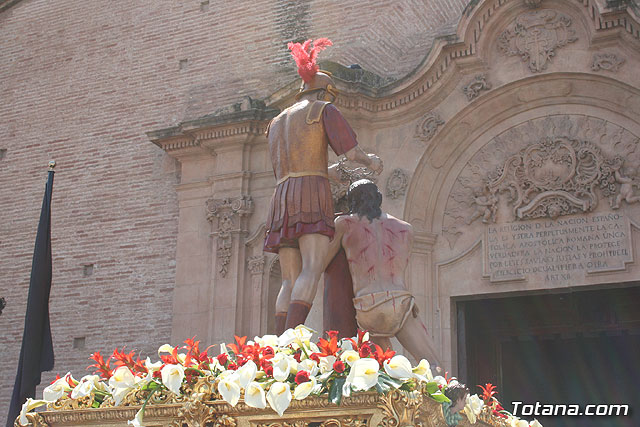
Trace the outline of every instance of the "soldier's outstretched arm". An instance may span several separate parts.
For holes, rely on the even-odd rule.
[[[344,154],[350,160],[361,164],[368,167],[378,174],[382,172],[383,167],[383,163],[379,156],[372,154],[368,154],[363,151],[359,146],[355,146]]]

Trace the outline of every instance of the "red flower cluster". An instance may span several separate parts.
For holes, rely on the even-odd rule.
[[[507,415],[501,412],[505,410],[495,396],[497,393],[496,386],[490,383],[486,383],[485,386],[478,385],[483,391],[482,398],[484,401],[485,405],[491,408],[493,415],[503,418],[507,418]]]
[[[231,351],[231,358],[236,360],[229,360],[229,355],[223,353],[218,356],[218,360],[221,365],[225,366],[226,369],[235,370],[242,366],[251,360],[268,375],[271,376],[273,371],[270,359],[274,357],[275,353],[274,349],[269,346],[262,347],[257,343],[246,345],[247,336],[241,337],[235,336],[236,343],[226,345]]]

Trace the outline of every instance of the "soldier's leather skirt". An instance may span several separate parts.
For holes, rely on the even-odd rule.
[[[267,228],[264,246],[264,251],[277,253],[280,247],[298,247],[298,238],[304,234],[322,234],[332,238],[334,234],[334,213],[330,185],[328,179],[322,176],[303,176],[299,177],[291,177],[276,186],[274,191],[266,224]]]

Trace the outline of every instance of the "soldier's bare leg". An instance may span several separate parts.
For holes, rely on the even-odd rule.
[[[287,312],[289,307],[293,285],[300,274],[302,267],[302,259],[299,248],[283,247],[279,249],[279,256],[282,278],[282,285],[277,297],[275,309],[276,329],[276,334],[280,335],[284,332],[285,328]]]
[[[437,354],[435,347],[427,330],[420,318],[410,315],[407,319],[402,329],[396,334],[396,338],[413,357],[418,361],[424,358],[428,361],[432,367],[442,367],[441,363]]]
[[[319,279],[323,271],[325,259],[329,249],[330,237],[320,234],[304,234],[298,240],[302,262],[302,268],[300,273],[294,283],[291,294],[291,298],[287,315],[286,328],[290,328],[304,323],[316,294]]]

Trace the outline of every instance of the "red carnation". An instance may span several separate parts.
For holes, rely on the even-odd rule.
[[[228,356],[226,353],[222,353],[217,356],[217,357],[218,362],[222,365],[225,366],[228,360]]]
[[[369,345],[367,344],[363,344],[360,349],[359,352],[360,357],[363,358],[368,357],[371,353],[371,349]]]
[[[262,353],[264,357],[269,357],[274,356],[275,353],[272,347],[268,346],[262,349]]]
[[[310,378],[310,376],[309,372],[302,370],[296,374],[295,379],[296,384],[300,384],[306,382],[308,382]]]
[[[341,373],[345,371],[345,367],[344,363],[340,360],[338,360],[334,362],[333,366],[333,370],[338,373]]]
[[[238,365],[236,363],[232,362],[226,367],[230,370],[236,370],[238,369]]]
[[[265,366],[264,369],[265,374],[270,377],[273,376],[273,367],[270,363],[269,365]]]

